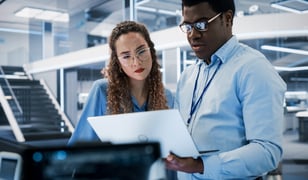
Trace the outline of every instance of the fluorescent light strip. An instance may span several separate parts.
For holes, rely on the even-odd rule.
[[[137,1],[136,5],[139,6],[150,2],[150,0],[142,0],[138,2]]]
[[[173,15],[171,16],[177,15],[180,13],[177,11],[173,11],[161,10],[149,7],[139,6],[135,7],[139,10],[150,12],[163,14],[168,15]]]
[[[308,55],[308,51],[306,50],[294,49],[281,47],[275,46],[266,45],[262,45],[261,48],[261,49],[266,50],[276,51],[290,53],[304,55]]]
[[[29,30],[22,30],[7,28],[0,28],[0,32],[5,32],[16,33],[27,34],[42,35],[42,32]]]
[[[296,49],[287,48],[274,46],[267,45],[263,45],[262,44],[261,49],[265,50],[269,50],[282,52],[298,54],[303,55],[308,55],[308,51]],[[278,71],[286,71],[290,72],[297,71],[304,71],[308,70],[308,66],[294,67],[285,67],[275,66],[275,69]]]
[[[140,6],[135,7],[139,10],[150,12],[157,12],[157,10],[153,8]]]
[[[277,2],[279,3],[275,3],[271,4],[271,7],[286,11],[287,11],[300,14],[308,13],[308,10],[302,10],[304,11],[299,10],[289,7],[288,7],[283,4],[286,4],[286,2]],[[302,3],[304,4],[302,5],[308,5],[308,2],[306,1],[301,0],[297,0],[297,2]]]
[[[271,7],[286,11],[287,11],[299,14],[303,14],[308,12],[308,10],[302,11],[301,11],[294,9],[286,7],[280,5],[272,4]]]
[[[240,33],[235,35],[237,36],[239,40],[251,39],[266,38],[281,37],[286,36],[290,37],[295,36],[293,37],[301,36],[305,36],[308,34],[308,30],[304,29],[300,30],[288,30],[280,31],[276,30],[270,31],[258,32]]]
[[[274,68],[278,71],[286,71],[290,72],[297,71],[307,71],[308,70],[308,66],[294,67],[287,67],[275,66]]]

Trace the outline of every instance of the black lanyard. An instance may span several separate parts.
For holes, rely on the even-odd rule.
[[[195,83],[193,92],[193,96],[192,100],[190,113],[189,117],[187,121],[187,125],[189,125],[191,121],[192,116],[195,112],[198,105],[201,101],[202,98],[204,94],[208,88],[211,82],[216,74],[222,63],[220,60],[219,63],[216,69],[215,70],[215,71],[211,77],[209,81],[204,88],[200,96],[197,100],[196,103],[192,103],[194,102],[193,100],[197,89],[197,85],[199,78],[201,66],[200,64],[197,76]]]

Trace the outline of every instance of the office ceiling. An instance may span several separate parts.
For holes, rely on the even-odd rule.
[[[69,13],[71,17],[77,16],[82,17],[78,22],[74,21],[75,25],[70,24],[70,27],[76,27],[90,35],[95,36],[108,36],[114,25],[124,19],[129,19],[130,12],[128,8],[123,12],[123,7],[126,7],[130,0],[0,0],[0,31],[10,31],[18,33],[24,33],[36,26],[41,26],[41,22],[14,16],[14,13],[24,7],[30,7],[61,11]],[[178,25],[181,20],[181,0],[137,0],[136,5],[136,16],[139,21],[147,25],[150,31],[154,31]],[[293,37],[269,38],[258,40],[245,40],[244,42],[257,49],[261,50],[271,61],[275,65],[289,67],[308,66],[308,55],[303,55],[286,53],[269,51],[260,49],[260,45],[265,44],[276,45],[308,51],[308,34],[298,37]],[[269,14],[285,13],[286,11],[281,10],[271,7],[271,3],[278,2],[278,0],[235,0],[237,13],[238,16],[252,16],[258,14]],[[289,0],[292,6],[298,9],[304,10],[308,10],[307,1],[297,0]],[[308,75],[307,71],[296,72],[298,74],[308,80]],[[55,26],[67,26],[67,24],[59,23]]]
[[[95,29],[84,28],[94,34],[98,32],[94,27],[101,23],[109,24],[113,24],[120,21],[124,18],[129,19],[129,9],[124,16],[122,8],[131,0],[42,0],[0,0],[0,7],[1,11],[0,22],[0,27],[11,26],[20,29],[28,29],[29,23],[32,25],[39,24],[39,21],[30,21],[26,19],[14,16],[13,14],[24,7],[30,7],[61,11],[62,12],[66,12],[73,16],[80,13],[84,13],[86,19],[85,26],[91,26]],[[157,30],[169,26],[171,26],[180,21],[181,0],[137,0],[136,4],[137,10],[137,20],[149,25],[150,30]],[[249,15],[273,13],[280,13],[281,11],[270,6],[271,2],[275,2],[278,0],[235,0],[236,4],[237,13],[243,15]]]

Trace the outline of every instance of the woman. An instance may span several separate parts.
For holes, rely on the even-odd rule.
[[[166,109],[173,107],[173,97],[171,92],[163,87],[161,71],[160,72],[153,41],[152,43],[149,33],[144,25],[131,21],[125,21],[118,24],[112,31],[109,41],[109,45],[111,52],[110,61],[107,70],[108,79],[102,79],[95,81],[91,90],[75,131],[69,141],[69,146],[78,142],[93,141],[99,141],[99,139],[87,121],[87,118],[91,116],[100,116],[108,114],[114,114],[136,112]]]

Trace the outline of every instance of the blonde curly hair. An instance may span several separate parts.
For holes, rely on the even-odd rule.
[[[143,36],[147,43],[150,48],[151,55],[152,59],[152,68],[149,75],[146,79],[145,87],[148,93],[147,106],[147,111],[153,110],[168,109],[165,93],[164,87],[162,81],[162,76],[160,70],[160,66],[157,60],[156,51],[154,47],[154,43],[151,41],[150,36],[148,31],[144,25],[133,21],[125,21],[120,23],[113,29],[111,34],[109,38],[109,45],[111,53],[110,60],[107,69],[108,78],[107,101],[107,110],[109,114],[129,113],[133,111],[133,105],[129,88],[130,90],[129,78],[121,69],[120,63],[117,56],[115,43],[121,35],[126,34],[130,32],[134,32],[139,33]]]

